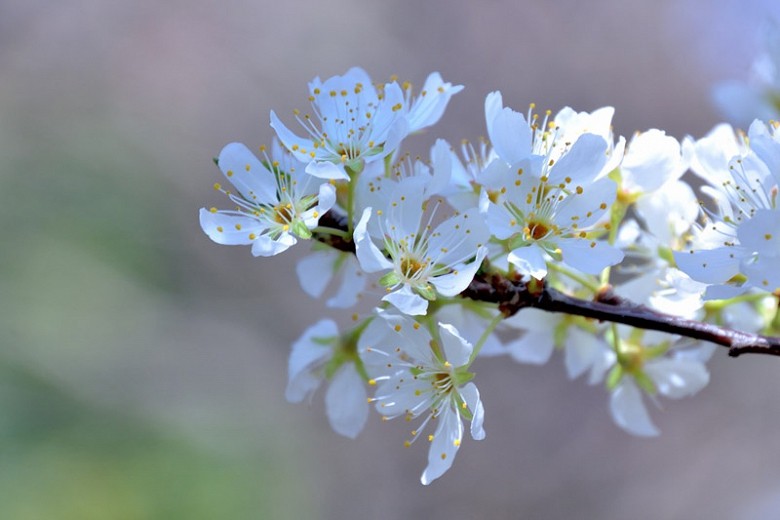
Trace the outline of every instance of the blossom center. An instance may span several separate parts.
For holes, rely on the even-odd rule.
[[[292,204],[288,202],[284,204],[279,204],[274,207],[274,221],[280,224],[287,224],[291,222],[293,218],[293,209]]]
[[[427,264],[410,255],[407,255],[402,258],[400,262],[400,268],[402,275],[408,279],[413,278],[422,272],[425,268]]]
[[[547,236],[551,232],[551,228],[546,224],[542,222],[536,221],[531,221],[525,229],[526,239],[532,239],[536,241],[541,240]]]

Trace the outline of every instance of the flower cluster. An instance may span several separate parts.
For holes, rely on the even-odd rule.
[[[413,426],[406,447],[423,437],[429,444],[427,465],[420,480],[426,485],[448,471],[464,439],[465,423],[475,441],[485,438],[484,415],[474,365],[480,357],[503,355],[522,363],[545,364],[560,349],[568,376],[604,386],[615,424],[641,437],[659,434],[645,404],[694,395],[710,381],[706,363],[715,347],[685,336],[598,321],[591,312],[550,313],[544,295],[604,312],[628,299],[647,316],[718,323],[749,330],[775,331],[780,257],[780,212],[776,206],[780,173],[780,132],[776,123],[755,122],[746,135],[721,125],[705,138],[678,140],[656,129],[639,132],[629,141],[612,135],[612,107],[581,113],[570,108],[538,114],[532,104],[525,114],[506,106],[500,92],[489,93],[484,108],[487,139],[457,148],[437,139],[427,159],[411,158],[401,150],[406,138],[440,120],[452,96],[462,89],[433,72],[416,93],[410,83],[373,84],[365,71],[355,67],[343,75],[309,83],[310,113],[294,112],[303,131],[293,131],[272,111],[270,119],[276,134],[270,152],[261,147],[259,159],[243,144],[229,143],[218,156],[217,164],[235,191],[216,186],[235,206],[235,210],[201,209],[200,222],[205,234],[219,244],[250,245],[253,256],[278,255],[303,240],[314,246],[297,266],[303,291],[318,299],[330,291],[326,306],[343,309],[361,305],[348,327],[324,319],[309,327],[291,349],[287,398],[298,403],[326,384],[324,409],[335,432],[353,438],[361,432],[373,407],[384,420],[402,417]],[[681,178],[689,169],[703,180],[704,204]]]

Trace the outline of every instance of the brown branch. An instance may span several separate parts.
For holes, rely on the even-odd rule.
[[[507,318],[522,309],[530,307],[552,312],[563,313],[632,326],[637,328],[659,331],[714,343],[728,348],[730,357],[737,357],[746,353],[780,356],[780,339],[726,328],[711,324],[665,314],[618,296],[610,291],[602,291],[591,301],[573,297],[545,285],[543,281],[533,280],[529,283],[511,279],[483,268],[460,295],[478,301],[494,303]],[[354,243],[337,236],[318,232],[314,238],[341,251],[355,253]],[[320,218],[320,226],[346,230],[346,216],[329,212]]]

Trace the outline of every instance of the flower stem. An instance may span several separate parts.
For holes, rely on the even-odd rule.
[[[470,366],[476,358],[484,344],[500,322],[504,319],[504,316],[500,313],[493,318],[485,329],[475,345],[472,352],[468,362],[467,366]]]

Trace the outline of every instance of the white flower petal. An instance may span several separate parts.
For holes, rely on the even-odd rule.
[[[439,331],[446,360],[455,367],[465,366],[468,362],[473,350],[472,345],[462,337],[456,328],[450,324],[438,323]]]
[[[602,343],[592,334],[586,332],[576,327],[569,327],[567,334],[567,338],[565,344],[564,358],[567,374],[570,379],[575,379],[594,366],[604,347]]]
[[[485,437],[485,431],[483,427],[484,417],[484,408],[480,399],[479,391],[474,383],[468,383],[460,390],[460,394],[472,415],[470,430],[472,438],[476,440],[483,440]]]
[[[408,285],[404,285],[399,289],[389,293],[381,299],[392,304],[403,313],[409,315],[425,315],[427,311],[428,301],[415,293],[412,290]]]
[[[276,180],[274,174],[266,168],[244,144],[234,142],[225,146],[220,153],[217,161],[220,169],[241,195],[245,199],[253,203],[272,204],[278,202]]]
[[[601,171],[607,160],[607,144],[603,137],[593,134],[582,134],[568,151],[552,168],[549,175],[550,184],[555,185],[564,182],[565,178],[569,177],[576,183],[584,186],[594,180]]]
[[[360,263],[361,268],[366,272],[371,273],[392,268],[393,264],[386,258],[373,242],[367,231],[367,225],[373,209],[369,207],[365,209],[354,231],[354,237],[357,257]]]
[[[202,207],[199,213],[200,224],[202,229],[212,241],[224,245],[245,245],[252,244],[255,239],[267,230],[266,226],[254,218],[242,215],[232,214],[221,211],[213,212]],[[254,233],[255,238],[249,238]]]
[[[328,161],[310,161],[306,167],[305,172],[308,174],[321,179],[344,180],[349,181],[350,179],[343,166],[344,165],[338,164],[338,165]]]
[[[315,251],[300,260],[296,266],[296,270],[302,289],[310,296],[314,298],[319,298],[333,277],[334,273],[334,265],[340,255],[337,251],[330,249]]]
[[[554,344],[552,331],[526,331],[521,338],[510,342],[505,345],[513,359],[522,363],[541,365],[548,362],[554,350]]]
[[[337,372],[331,381],[325,396],[326,413],[332,428],[341,435],[354,439],[362,430],[366,422],[369,410],[364,382],[357,372],[353,363],[345,363]]]
[[[701,362],[685,359],[658,359],[646,364],[644,371],[654,382],[659,393],[669,398],[676,399],[693,395],[706,386],[709,381],[709,374],[706,368]]]
[[[473,262],[460,266],[458,271],[431,278],[430,283],[435,286],[438,293],[444,296],[452,297],[459,294],[469,286],[486,255],[488,251],[486,247],[480,247],[477,251],[477,257]]]
[[[629,376],[625,376],[613,391],[610,397],[610,410],[615,423],[623,429],[635,435],[642,436],[656,436],[660,433],[654,425],[644,404],[640,390]]]
[[[337,338],[338,330],[336,323],[331,320],[321,320],[309,327],[297,341],[293,344],[288,363],[288,383],[285,394],[288,401],[293,402],[300,402],[319,387],[322,381],[321,376],[313,374],[312,370],[321,365],[333,354],[330,345],[317,343],[316,339],[322,341]]]
[[[438,418],[438,426],[429,450],[428,459],[428,465],[422,474],[421,481],[423,485],[427,485],[442,475],[451,467],[463,437],[463,427],[459,414],[447,406],[440,414]]]
[[[740,253],[738,248],[725,246],[716,249],[685,252],[674,252],[674,257],[678,268],[695,280],[706,283],[720,283],[725,282],[739,273]]]
[[[557,243],[562,252],[562,259],[568,265],[587,274],[598,275],[605,267],[618,264],[623,260],[624,254],[622,251],[610,245],[606,242],[598,240],[576,239],[562,239]]]
[[[515,266],[522,275],[529,276],[538,279],[542,279],[546,276],[547,272],[546,262],[544,254],[540,248],[534,244],[518,248],[510,252],[507,258],[508,262]]]
[[[284,232],[275,240],[267,235],[262,235],[256,238],[252,243],[252,247],[251,251],[254,257],[260,256],[267,257],[276,255],[281,253],[297,243],[297,239],[289,233]]]
[[[311,161],[311,157],[305,153],[300,152],[301,148],[305,150],[313,149],[313,144],[311,140],[301,138],[296,135],[278,118],[273,110],[270,113],[271,126],[275,131],[279,139],[287,150],[288,150],[299,160],[305,163]]]
[[[326,306],[333,308],[348,308],[354,306],[358,301],[366,286],[367,280],[356,259],[351,255],[347,253],[341,253],[346,257],[341,267],[342,273],[342,280],[334,296],[326,301]]]
[[[500,108],[502,104],[501,95],[498,91],[488,95],[485,104],[487,129],[490,141],[499,157],[507,163],[512,164],[516,163],[530,155],[532,138],[530,129],[523,115],[508,108]]]
[[[421,129],[435,124],[442,116],[451,96],[463,89],[461,85],[454,86],[450,83],[445,83],[438,72],[434,72],[429,75],[424,84],[420,94],[414,102],[407,115],[409,120],[410,132],[415,132]]]

